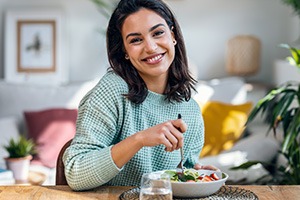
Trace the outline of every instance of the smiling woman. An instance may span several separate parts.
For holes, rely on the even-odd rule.
[[[95,87],[82,99],[79,107],[76,134],[71,144],[66,150],[63,157],[65,166],[66,178],[70,187],[76,190],[84,190],[94,188],[103,185],[117,185],[138,186],[144,173],[176,168],[181,159],[180,148],[184,148],[184,156],[183,165],[187,168],[212,168],[212,166],[201,166],[197,163],[198,157],[203,145],[204,137],[203,119],[198,105],[191,97],[195,82],[189,72],[185,47],[180,28],[172,12],[162,0],[121,0],[114,11],[110,19],[107,31],[107,49],[110,68]],[[176,119],[179,113],[183,115],[181,119]],[[183,145],[184,140],[188,145]]]

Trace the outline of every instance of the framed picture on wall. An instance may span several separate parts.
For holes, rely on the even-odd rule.
[[[19,20],[17,23],[17,71],[21,73],[22,72],[55,72],[56,68],[56,54],[55,56],[56,48],[56,24],[55,20]]]
[[[32,83],[41,85],[46,84],[56,85],[66,83],[68,79],[67,76],[66,55],[66,51],[64,48],[66,45],[63,30],[63,13],[59,10],[37,9],[33,10],[10,10],[6,12],[5,39],[5,80],[11,82]]]

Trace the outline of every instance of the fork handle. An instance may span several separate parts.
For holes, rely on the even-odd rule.
[[[181,157],[182,162],[184,158],[183,148],[182,146],[180,149]]]
[[[181,162],[182,164],[181,165],[183,166],[183,163],[182,162],[184,158],[183,147],[180,148],[181,158]],[[181,119],[182,115],[181,117],[181,114],[178,114],[178,119]],[[180,129],[179,128],[179,130],[180,130]]]

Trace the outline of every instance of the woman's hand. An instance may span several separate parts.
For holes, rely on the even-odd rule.
[[[198,163],[194,165],[194,169],[199,170],[201,169],[206,170],[210,170],[219,171],[221,170],[216,167],[212,165],[201,165]]]
[[[145,130],[138,132],[136,136],[140,141],[142,146],[156,146],[162,144],[166,147],[165,150],[170,152],[175,150],[178,149],[183,146],[183,133],[187,130],[187,126],[183,120],[181,119],[177,119],[175,120],[171,120],[157,125],[149,128]]]

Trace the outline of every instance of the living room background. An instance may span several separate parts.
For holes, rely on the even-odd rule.
[[[194,65],[197,66],[198,78],[204,80],[229,76],[225,70],[225,54],[227,41],[233,36],[243,34],[256,36],[262,41],[261,62],[261,69],[256,75],[250,78],[250,80],[271,83],[273,82],[273,67],[275,59],[284,59],[288,52],[277,45],[281,43],[291,43],[296,40],[300,32],[300,23],[298,17],[293,14],[293,10],[289,7],[285,5],[279,0],[170,0],[166,0],[176,14],[181,24],[186,43],[189,58]],[[85,81],[100,77],[104,74],[107,67],[107,63],[105,43],[105,36],[101,32],[106,26],[106,20],[98,11],[95,5],[89,0],[8,0],[0,0],[0,79],[4,78],[4,58],[5,52],[4,45],[5,37],[4,32],[5,14],[8,9],[46,9],[57,8],[63,11],[65,22],[64,32],[67,46],[64,55],[67,61],[68,75],[69,82]]]
[[[203,151],[206,155],[199,156],[199,163],[216,165],[223,171],[228,172],[231,181],[236,182],[245,180],[250,183],[269,173],[260,165],[245,171],[229,171],[230,167],[238,165],[248,160],[260,160],[266,162],[275,161],[280,164],[284,162],[278,155],[281,139],[274,138],[272,134],[265,136],[268,127],[262,117],[258,119],[244,131],[244,125],[251,107],[272,87],[285,79],[294,80],[300,80],[299,73],[294,72],[295,67],[289,67],[284,59],[289,54],[288,50],[278,47],[280,43],[292,44],[300,36],[300,21],[289,6],[283,4],[281,0],[166,0],[177,16],[182,28],[192,69],[200,81],[196,86],[197,92],[193,97],[201,107],[205,121],[206,132],[207,138],[216,141],[214,137],[223,139],[219,146],[206,141],[207,145],[213,144],[218,149],[211,154]],[[31,163],[30,170],[44,174],[39,184],[51,185],[55,184],[55,165],[57,155],[64,143],[75,135],[75,117],[80,100],[97,82],[107,69],[107,61],[104,30],[107,24],[106,19],[97,9],[96,5],[90,0],[0,0],[0,144],[11,138],[16,138],[22,133],[38,142],[39,154]],[[33,73],[23,74],[27,79],[17,84],[6,81],[4,76],[6,68],[4,58],[8,55],[5,43],[16,49],[15,25],[5,30],[6,15],[7,11],[26,11],[31,10],[43,12],[57,9],[62,11],[64,17],[63,34],[64,38],[63,42],[65,51],[59,55],[64,57],[66,64],[62,66],[66,69],[69,84],[51,85],[49,79],[45,78],[43,73],[35,74],[41,80],[28,85],[28,79]],[[226,48],[228,40],[237,35],[255,35],[261,42],[261,50],[260,71],[252,77],[233,77],[226,72]],[[5,150],[0,148],[0,168],[4,168]],[[1,184],[15,184],[12,177]],[[277,63],[281,70],[275,71]],[[9,70],[16,70],[13,65]],[[6,33],[11,34],[8,40]],[[66,120],[60,116],[66,117],[71,120]],[[16,51],[8,51],[13,55]],[[226,148],[221,148],[225,142]],[[14,55],[11,60],[16,60]]]

